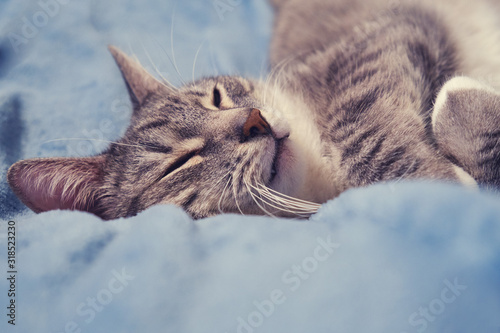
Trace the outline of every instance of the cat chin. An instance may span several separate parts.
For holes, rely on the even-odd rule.
[[[304,162],[305,156],[302,156],[300,147],[292,139],[285,139],[281,144],[274,162],[276,170],[276,175],[269,185],[270,188],[286,195],[301,199],[305,199],[301,190],[303,187],[303,183],[306,178],[306,166]]]

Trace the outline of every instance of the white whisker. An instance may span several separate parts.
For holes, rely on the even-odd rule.
[[[285,60],[281,65],[281,67],[279,71],[275,76],[274,86],[271,104],[274,107],[276,95],[277,95],[278,88],[282,88],[282,86],[281,82],[283,81],[282,77],[285,72],[284,70],[289,63],[295,59],[295,57],[293,56],[289,56],[291,57],[285,58]]]
[[[315,203],[295,198],[276,191],[267,187],[261,183],[257,181],[255,186],[251,184],[249,186],[253,188],[261,196],[261,200],[270,206],[279,210],[301,216],[302,217],[311,215],[317,212],[317,211],[322,205]]]
[[[263,101],[264,105],[267,105],[267,92],[269,85],[271,79],[274,74],[277,70],[277,67],[273,68],[266,79],[264,83],[264,92]]]
[[[127,43],[129,51],[128,54],[130,54],[133,58],[134,54],[134,53],[131,43],[130,39],[127,35]]]
[[[53,142],[66,141],[91,141],[107,143],[112,144],[117,144],[115,145],[134,147],[143,148],[145,147],[156,148],[151,146],[146,145],[126,144],[113,141],[99,139],[83,138],[62,138],[60,139],[55,139],[46,141],[41,143],[41,145]]]
[[[258,183],[256,184],[258,185],[265,189],[266,191],[271,192],[285,199],[288,199],[294,202],[302,203],[306,205],[310,205],[310,206],[315,208],[318,209],[321,207],[321,204],[319,204],[312,202],[300,199],[293,197],[287,195],[272,189],[262,184]]]
[[[221,206],[223,199],[225,196],[226,191],[228,186],[229,186],[231,179],[232,181],[232,177],[231,175],[228,179],[224,188],[221,196],[218,202],[218,209],[219,213],[224,214],[223,210],[222,210]],[[222,180],[231,173],[229,172],[220,180]]]
[[[212,66],[214,74],[215,75],[217,76],[219,71],[218,70],[215,63],[215,59],[212,45],[210,43],[210,59]]]
[[[265,191],[268,188],[258,188],[254,186],[250,185],[261,195],[273,203],[280,206],[276,206],[267,202],[266,203],[273,207],[282,211],[294,214],[303,217],[306,215],[311,215],[317,211],[317,207],[312,207],[308,204],[294,202],[290,200],[284,200],[278,196]]]
[[[184,86],[186,83],[183,79],[177,66],[172,59],[165,48],[159,41],[155,40],[159,47],[162,49],[170,63],[174,68],[179,79]]]
[[[255,196],[255,194],[253,194],[250,186],[246,180],[244,179],[243,178],[244,183],[247,188],[247,190],[253,200],[261,210],[269,216],[273,217],[277,217],[271,213],[262,206],[257,200],[258,199],[262,200],[262,199]]]
[[[236,182],[233,181],[232,188],[233,198],[234,196],[236,206],[241,215],[245,215],[242,210],[239,204],[238,199],[237,191],[236,186]]]
[[[277,75],[281,65],[281,63],[274,68],[273,69],[270,74],[267,78],[265,82],[264,99],[263,97],[264,103],[265,104],[267,104],[267,97],[269,88],[274,76]]]
[[[294,202],[290,200],[286,200],[267,191],[268,188],[256,181],[256,184],[260,184],[261,188],[256,187],[251,184],[250,185],[259,195],[262,202],[280,211],[287,212],[302,217],[306,217],[317,211],[317,208],[312,208],[308,205],[301,203]]]
[[[195,55],[193,66],[192,73],[192,80],[194,83],[195,79],[195,71],[196,65],[198,58],[200,52],[202,48],[204,43],[205,43],[207,39],[204,39],[197,51]]]
[[[168,89],[172,91],[174,91],[173,85],[167,80],[159,70],[155,63],[153,61],[150,55],[150,54],[145,47],[145,45],[141,42],[143,49],[143,50],[151,65],[154,69],[156,73],[160,76],[163,81],[159,81],[160,83]]]
[[[263,99],[264,104],[266,104],[267,100],[267,91],[273,79],[278,73],[278,72],[282,72],[283,69],[288,63],[289,62],[295,58],[291,56],[280,61],[271,71],[265,82],[264,96]]]
[[[306,217],[309,215],[307,211],[294,210],[281,206],[283,205],[279,202],[274,201],[273,199],[264,195],[264,198],[260,197],[258,197],[262,202],[271,207],[274,208],[279,211],[285,212],[302,217]],[[271,202],[270,202],[266,200],[271,200]],[[261,193],[259,192],[259,194],[263,194]]]
[[[184,86],[186,84],[184,81],[177,65],[174,49],[174,26],[176,9],[177,5],[177,1],[175,2],[173,10],[171,20],[171,34],[170,38],[171,50],[173,64],[176,71],[180,79]]]
[[[307,207],[303,207],[295,206],[281,202],[274,197],[272,196],[267,195],[261,192],[259,193],[265,198],[273,203],[274,204],[268,203],[268,204],[282,211],[288,212],[293,214],[301,216],[308,215],[312,214],[316,212],[316,210],[311,210]]]
[[[260,81],[264,81],[264,75],[266,75],[266,70],[267,72],[266,65],[266,58],[263,58],[262,63],[261,61],[261,66],[260,70],[259,79]]]

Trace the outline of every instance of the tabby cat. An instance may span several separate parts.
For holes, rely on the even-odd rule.
[[[305,217],[315,212],[321,204],[350,188],[403,179],[424,179],[457,182],[470,186],[497,187],[500,183],[500,88],[493,75],[500,75],[500,10],[495,1],[446,0],[389,2],[380,0],[273,0],[276,17],[270,60],[272,69],[267,81],[256,81],[234,76],[224,76],[205,78],[178,88],[154,78],[136,62],[115,47],[109,47],[124,78],[133,106],[132,122],[123,137],[97,157],[34,159],[17,162],[9,171],[8,180],[13,190],[24,203],[37,213],[58,208],[87,211],[106,219],[132,216],[153,205],[171,203],[182,207],[195,219],[222,213],[263,214]]]

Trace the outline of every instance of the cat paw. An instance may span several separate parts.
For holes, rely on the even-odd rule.
[[[481,185],[500,187],[500,94],[487,85],[467,77],[456,77],[445,84],[438,95],[432,115],[432,129],[438,148],[444,155],[470,175]]]
[[[443,86],[438,95],[436,99],[432,115],[432,125],[434,129],[439,118],[443,113],[450,95],[466,95],[468,91],[482,91],[496,95],[498,94],[493,88],[485,84],[471,78],[463,76],[459,76],[461,77],[456,77],[450,80]]]

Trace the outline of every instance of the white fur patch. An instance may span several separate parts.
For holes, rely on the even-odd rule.
[[[300,96],[293,96],[289,93],[285,93],[278,84],[267,88],[273,92],[271,97],[272,101],[271,105],[273,109],[271,113],[276,113],[275,117],[281,118],[281,113],[287,124],[283,120],[276,122],[273,118],[271,125],[276,127],[275,129],[281,132],[288,131],[295,150],[301,157],[297,159],[296,164],[287,179],[293,180],[294,184],[289,184],[294,189],[293,196],[306,200],[316,202],[324,202],[337,196],[339,192],[333,178],[324,164],[321,151],[321,139],[317,126],[314,121],[313,112],[303,101]]]
[[[461,168],[457,166],[454,166],[455,172],[457,176],[462,184],[469,188],[478,190],[479,188],[477,183],[466,171]]]
[[[485,91],[496,94],[496,91],[491,87],[478,81],[468,77],[460,76],[461,77],[456,77],[448,81],[443,87],[439,93],[437,97],[432,115],[432,126],[435,127],[439,116],[442,110],[445,105],[448,98],[449,93],[458,91],[475,90],[480,90]]]

